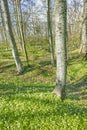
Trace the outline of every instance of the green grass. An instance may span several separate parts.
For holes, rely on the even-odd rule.
[[[71,56],[68,62],[67,83],[66,91],[67,95],[67,96],[65,101],[63,103],[56,95],[52,94],[52,90],[54,89],[55,85],[56,72],[56,68],[51,66],[50,61],[50,55],[47,41],[43,41],[39,41],[34,43],[34,41],[31,41],[27,46],[29,57],[29,67],[26,67],[26,63],[25,61],[24,54],[20,51],[20,56],[24,66],[26,68],[24,73],[20,76],[16,76],[16,68],[13,60],[11,55],[11,51],[6,50],[4,45],[0,45],[0,130],[87,130],[87,61],[86,61],[81,57],[75,57],[76,55],[72,54],[73,59]],[[3,46],[3,50],[2,52],[2,48]]]

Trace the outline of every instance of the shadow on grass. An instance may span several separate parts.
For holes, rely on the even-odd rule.
[[[50,65],[51,63],[51,61],[42,61],[38,63],[43,67],[47,65]]]
[[[81,55],[77,55],[77,54],[71,57],[68,57],[68,62],[70,62],[76,59],[81,57]]]
[[[7,70],[12,69],[10,68],[15,67],[15,64],[10,64],[6,65],[4,62],[5,66],[4,64],[1,68],[0,66],[0,72],[2,73],[6,71]]]
[[[51,92],[53,88],[53,86],[40,84],[39,85],[31,84],[27,86],[22,86],[18,85],[20,86],[17,85],[16,87],[14,83],[10,83],[8,84],[0,84],[0,96],[12,96],[13,95],[14,96],[16,94],[26,93],[29,92],[30,94],[33,93],[31,94],[35,93],[39,93],[43,92],[43,93],[47,92]]]
[[[71,58],[68,58],[67,63],[68,65],[72,65],[73,64],[74,66],[74,62],[76,64],[77,63],[81,63],[85,66],[87,62],[87,60],[83,57],[85,56],[79,55],[74,55],[76,56],[72,56]]]
[[[41,73],[44,73],[42,74],[49,72],[49,70],[47,70],[43,67],[48,66],[48,68],[50,64],[51,66],[51,71],[52,69],[51,61],[47,61],[49,60],[45,61],[38,62],[40,63],[36,65],[37,64],[34,64],[27,66],[24,67],[24,72],[21,74],[26,74],[27,72],[37,70],[41,71]]]
[[[75,82],[77,83],[73,83],[67,86],[67,94],[68,96],[67,97],[74,100],[74,99],[78,100],[83,99],[87,99],[87,75],[84,76],[80,79],[78,79],[80,80]]]
[[[32,84],[34,83],[27,85],[29,86],[23,85],[16,85],[13,83],[2,83],[4,84],[0,84],[0,96],[12,96],[16,94],[25,93],[29,92],[30,94],[33,93],[31,94],[36,93],[46,93],[50,92],[50,94],[53,90],[55,86],[53,85],[37,84]],[[73,100],[87,99],[87,76],[85,76],[76,83],[71,84],[67,85],[66,91],[67,93],[67,98]]]

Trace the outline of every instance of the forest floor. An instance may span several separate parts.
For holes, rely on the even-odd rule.
[[[38,42],[32,41],[27,41],[27,47],[29,58],[29,67],[27,67],[24,56],[23,51],[19,51],[22,62],[25,69],[24,73],[21,75],[17,76],[16,73],[16,69],[13,58],[12,58],[10,49],[6,49],[6,45],[0,45],[0,130],[87,130],[87,61],[77,54],[76,51],[70,52],[70,57],[68,58],[67,65],[68,63],[67,72],[67,81],[66,94],[67,92],[66,100],[63,102],[55,95],[52,92],[55,87],[56,72],[56,68],[55,66],[53,67],[50,63],[50,57],[49,46],[46,40]]]

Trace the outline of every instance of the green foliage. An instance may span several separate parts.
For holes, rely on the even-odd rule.
[[[9,58],[11,57],[11,51],[6,51],[4,47],[3,54],[2,56],[2,52],[0,48],[0,104],[0,130],[87,130],[87,80],[86,82],[87,74],[87,61],[86,61],[80,57],[75,57],[77,51],[71,53],[72,57],[74,56],[74,58],[68,60],[68,64],[67,85],[66,91],[67,95],[66,100],[62,102],[52,93],[51,93],[55,86],[56,68],[51,66],[50,61],[50,57],[49,46],[46,39],[43,43],[39,41],[34,44],[33,38],[32,40],[29,44],[27,40],[27,48],[29,56],[29,67],[26,67],[25,61],[24,58],[23,53],[19,50],[21,58],[25,67],[25,71],[22,75],[18,76],[16,76],[15,69],[15,65],[13,59]]]

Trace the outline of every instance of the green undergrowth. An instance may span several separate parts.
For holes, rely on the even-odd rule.
[[[12,58],[10,48],[8,51],[5,46],[6,45],[0,45],[0,130],[87,130],[87,61],[85,61],[82,57],[77,55],[77,51],[73,51],[70,56],[70,57],[67,62],[68,66],[67,71],[67,81],[66,94],[67,92],[66,100],[63,102],[55,95],[52,92],[55,86],[56,73],[56,69],[54,65],[54,68],[50,63],[50,57],[49,46],[46,40],[39,41],[39,40],[36,42],[32,40],[31,41],[27,41],[27,47],[29,58],[29,67],[27,67],[23,51],[19,50],[20,57],[24,66],[25,70],[23,74],[18,76],[16,74],[16,69],[13,58]]]

